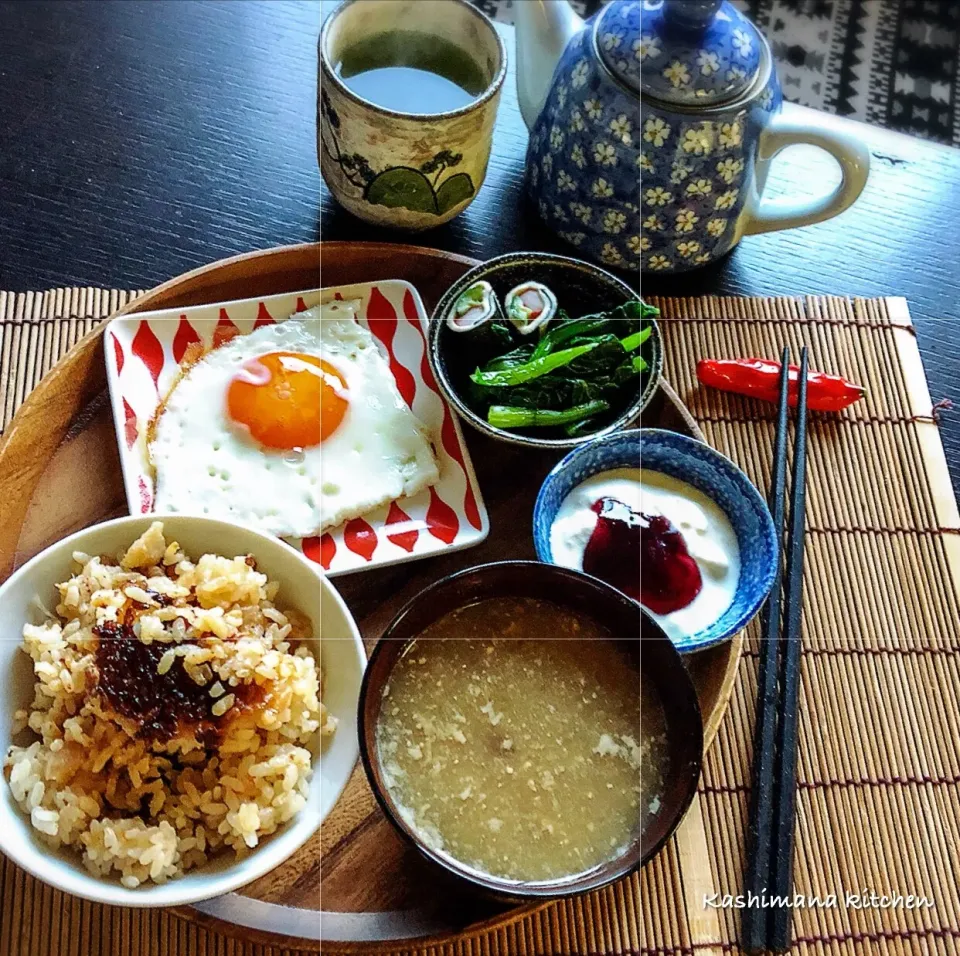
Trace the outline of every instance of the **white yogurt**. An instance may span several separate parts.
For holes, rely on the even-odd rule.
[[[716,503],[690,484],[649,469],[623,468],[597,474],[575,487],[563,500],[551,527],[550,542],[554,563],[582,571],[584,553],[599,517],[591,508],[600,497],[616,498],[636,511],[666,517],[682,535],[689,553],[697,562],[702,578],[702,590],[689,605],[666,615],[653,614],[669,636],[678,639],[696,634],[719,619],[731,604],[738,584],[740,569],[739,548],[735,532],[727,517]]]

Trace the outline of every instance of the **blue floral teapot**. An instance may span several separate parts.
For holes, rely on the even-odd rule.
[[[712,262],[730,251],[744,235],[803,226],[837,215],[855,201],[866,183],[870,155],[863,144],[800,111],[789,119],[781,113],[782,97],[770,50],[761,33],[730,3],[723,0],[614,0],[591,20],[583,23],[564,0],[528,0],[517,5],[518,91],[521,111],[531,132],[527,156],[527,188],[546,223],[585,255],[617,268],[649,272],[682,272]],[[832,192],[816,199],[760,201],[771,160],[783,147],[799,143],[813,144],[831,153],[842,167],[842,183]]]

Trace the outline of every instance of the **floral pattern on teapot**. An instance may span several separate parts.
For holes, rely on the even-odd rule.
[[[642,251],[640,190],[642,130],[639,121],[636,97],[617,88],[588,48],[591,30],[584,30],[570,43],[555,74],[552,89],[531,134],[527,157],[527,187],[545,222],[560,235],[583,252],[612,266],[638,270]],[[624,52],[640,58],[639,48]]]
[[[670,12],[662,2],[649,0],[643,5],[648,16],[642,17],[641,2],[631,3],[632,22],[640,33],[640,69],[643,73],[642,85],[637,71],[635,87],[663,101],[695,107],[708,106],[737,97],[757,73],[762,56],[761,42],[748,22],[724,16],[709,16],[714,3],[705,0],[700,4],[707,18],[702,21],[700,29],[679,29],[669,24]],[[679,0],[680,5],[690,15],[698,0]],[[619,75],[625,75],[617,63]]]
[[[663,271],[702,265],[725,254],[736,242],[736,222],[749,193],[757,134],[767,115],[781,108],[780,88],[772,82],[751,105],[727,113],[711,111],[711,119],[641,105],[640,97],[613,78],[593,47],[594,31],[589,23],[569,44],[554,74],[551,90],[532,131],[527,156],[527,188],[546,224],[582,253],[618,269]],[[725,33],[722,46],[701,51],[699,77],[663,55],[658,39],[639,32],[640,2],[635,0],[608,11],[597,24],[596,41],[622,79],[655,66],[669,85],[706,99],[717,84],[717,72],[740,73],[756,58],[749,36]]]
[[[694,117],[682,121],[676,113],[668,114],[653,108],[642,109],[641,183],[641,268],[645,271],[670,271],[706,264],[725,255],[737,243],[738,220],[753,187],[757,128],[763,124],[762,113],[779,109],[779,98],[768,88],[755,106],[713,116],[710,120]]]
[[[524,54],[517,76],[521,110],[532,132],[527,157],[527,189],[546,224],[588,257],[617,268],[656,273],[694,270],[727,254],[743,236],[810,225],[842,213],[861,193],[869,171],[870,153],[858,140],[816,120],[782,115],[782,95],[766,39],[730,0],[614,0],[590,21],[582,22],[562,0],[542,0],[518,5],[518,43]],[[803,201],[783,197],[761,200],[772,159],[784,147],[806,143],[830,153],[842,168],[842,181],[830,193]],[[558,61],[553,59],[551,45],[566,43]]]

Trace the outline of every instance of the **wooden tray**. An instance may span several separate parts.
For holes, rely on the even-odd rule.
[[[507,908],[477,899],[445,879],[402,844],[377,808],[359,767],[320,834],[283,866],[236,894],[177,912],[186,917],[250,939],[320,951],[321,895],[324,942],[339,950],[377,952],[404,938],[422,944],[471,936],[518,920],[536,907]],[[72,531],[126,511],[115,438],[107,397],[101,326],[81,341],[32,393],[11,424],[0,447],[0,580],[33,554]],[[429,310],[452,282],[475,262],[465,257],[417,247],[387,244],[325,243],[289,247],[237,257],[188,273],[142,296],[122,311],[145,311],[378,279],[403,278],[416,285]],[[336,581],[370,647],[402,604],[429,583],[460,568],[492,560],[535,557],[529,526],[536,491],[559,455],[533,452],[493,441],[468,429],[467,439],[491,517],[491,535],[477,548],[408,565],[348,575]],[[688,658],[704,712],[707,747],[712,742],[730,697],[741,649],[741,637]],[[695,423],[672,390],[665,384],[643,421],[702,437]]]

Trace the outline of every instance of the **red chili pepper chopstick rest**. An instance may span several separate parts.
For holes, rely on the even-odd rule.
[[[704,359],[697,362],[697,378],[703,384],[720,390],[775,403],[779,397],[778,383],[781,367],[779,362],[756,358],[730,360]],[[808,408],[815,411],[840,411],[863,397],[865,391],[863,387],[836,375],[813,371],[808,373],[807,386]],[[799,366],[789,365],[789,405],[796,407],[799,376]]]

